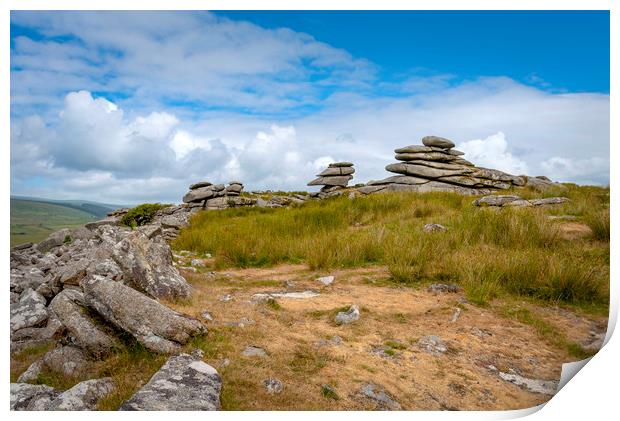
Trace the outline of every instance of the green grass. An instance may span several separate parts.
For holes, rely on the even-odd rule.
[[[505,305],[499,309],[499,314],[507,318],[515,319],[522,323],[532,326],[541,338],[557,348],[563,349],[572,357],[579,359],[584,359],[589,357],[597,352],[591,351],[584,350],[578,343],[568,340],[562,332],[554,326],[541,318],[537,316],[527,309],[519,306],[513,306]]]
[[[28,242],[38,242],[44,239],[53,232],[65,228],[75,228],[97,219],[95,216],[84,211],[60,205],[41,202],[17,199],[10,199],[10,242],[11,246]]]
[[[503,295],[524,296],[549,302],[573,304],[586,307],[607,307],[609,294],[609,189],[571,186],[562,195],[570,197],[571,202],[547,208],[503,209],[478,208],[471,205],[473,198],[450,193],[413,194],[409,193],[380,194],[352,199],[343,197],[311,202],[289,208],[274,209],[256,208],[232,209],[215,212],[201,212],[192,218],[190,227],[184,229],[174,243],[174,248],[213,254],[215,268],[272,266],[282,263],[307,263],[311,269],[347,268],[378,264],[388,266],[393,283],[416,286],[431,282],[452,282],[463,287],[470,301],[481,305]],[[559,222],[550,220],[548,215],[576,215],[592,228],[595,234],[590,238],[570,241],[562,238],[558,230]],[[449,228],[447,232],[427,233],[422,230],[425,223],[440,223]],[[516,193],[528,198],[551,196],[558,192],[540,193],[520,188]]]

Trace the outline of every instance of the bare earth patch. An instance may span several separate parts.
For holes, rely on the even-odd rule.
[[[562,363],[574,360],[565,349],[542,337],[532,325],[501,315],[498,309],[510,304],[498,302],[486,308],[471,305],[458,293],[431,293],[423,285],[418,289],[396,286],[385,281],[389,276],[387,268],[379,266],[324,272],[310,271],[307,266],[290,264],[267,269],[237,269],[218,272],[183,273],[196,289],[191,303],[171,304],[174,308],[203,320],[206,310],[214,320],[205,321],[210,330],[206,337],[196,342],[205,352],[205,360],[218,369],[223,378],[222,401],[223,409],[265,410],[345,410],[382,408],[383,402],[363,394],[364,386],[372,384],[382,390],[405,410],[457,409],[462,410],[503,410],[529,407],[548,401],[552,396],[534,392],[503,379],[498,373],[509,373],[529,379],[558,381]],[[572,341],[586,344],[593,330],[604,331],[607,319],[573,314],[566,310],[540,308],[530,303],[527,308]],[[255,293],[315,291],[320,294],[309,298],[252,299]],[[339,326],[334,321],[335,315],[355,304],[360,308],[361,317],[353,323]],[[437,337],[447,346],[445,352],[430,353],[419,341],[431,334]],[[268,392],[264,380],[277,379],[284,385],[280,393]],[[268,356],[243,356],[247,346],[262,348]],[[335,276],[334,283],[326,287],[315,279],[327,275]]]

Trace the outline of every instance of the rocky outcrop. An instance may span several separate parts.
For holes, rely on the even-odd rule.
[[[192,290],[191,286],[180,274],[172,264],[172,254],[170,248],[161,237],[150,238],[141,231],[135,231],[115,245],[112,251],[113,259],[123,271],[127,279],[130,279],[134,287],[155,298],[176,299],[186,299],[190,297]]]
[[[508,189],[514,186],[521,186],[525,184],[524,178],[515,176],[496,170],[478,167],[461,157],[465,153],[453,149],[454,143],[447,139],[434,136],[427,136],[422,139],[423,145],[412,145],[401,148],[395,150],[395,157],[399,162],[387,165],[386,170],[399,175],[376,181],[371,181],[364,186],[357,189],[360,193],[365,194],[380,192],[397,192],[401,191],[422,192],[444,191],[470,195],[478,195],[489,194],[495,191]]]
[[[190,410],[194,411],[207,410],[220,410],[220,396],[222,381],[216,370],[195,356],[187,354],[181,354],[169,358],[162,368],[132,397],[121,405],[121,410],[175,411]]]
[[[56,371],[70,377],[78,374],[87,367],[88,363],[87,359],[83,352],[78,348],[73,346],[62,346],[47,352],[44,356],[32,363],[29,367],[17,380],[18,383],[29,382],[35,381],[44,369]]]
[[[60,393],[60,392],[51,387],[44,385],[35,385],[24,383],[11,383],[10,388],[10,410],[21,411],[38,411],[48,409],[50,404]]]
[[[139,292],[129,287],[101,276],[93,275],[83,280],[81,284],[84,291],[84,298],[87,305],[94,310],[105,320],[118,328],[131,334],[142,344],[147,348],[155,352],[168,353],[175,352],[194,335],[206,332],[206,328],[196,319],[180,314]]]
[[[323,186],[319,192],[314,195],[319,198],[323,198],[341,194],[341,189],[347,187],[348,183],[353,177],[355,170],[352,162],[337,162],[329,164],[328,168],[317,174],[317,178],[311,181],[306,185],[311,186]]]
[[[183,202],[188,204],[189,208],[199,208],[211,210],[223,209],[233,207],[252,206],[256,204],[256,198],[244,197],[240,196],[244,187],[242,183],[238,181],[232,181],[226,186],[223,184],[213,184],[207,181],[202,181],[189,186],[189,191],[183,198]]]

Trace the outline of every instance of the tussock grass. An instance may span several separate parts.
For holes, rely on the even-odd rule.
[[[526,198],[567,195],[572,201],[563,205],[540,208],[512,209],[477,208],[471,205],[473,198],[450,193],[429,193],[425,194],[395,193],[374,195],[351,199],[344,197],[306,203],[286,209],[249,208],[200,213],[192,218],[190,227],[184,229],[174,243],[174,248],[213,254],[215,267],[263,267],[286,263],[307,263],[311,269],[347,268],[379,264],[388,266],[392,282],[413,286],[431,282],[452,282],[461,285],[472,302],[483,304],[503,294],[531,297],[536,299],[582,305],[607,306],[609,289],[609,189],[570,185],[568,191],[540,193],[525,189],[515,192]],[[559,222],[550,219],[549,215],[572,215],[584,220],[594,231],[593,238],[569,242],[560,235]],[[422,228],[427,223],[440,223],[449,228],[447,232],[425,233]]]

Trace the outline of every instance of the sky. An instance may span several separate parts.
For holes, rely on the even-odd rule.
[[[179,202],[189,184],[202,179],[214,182],[243,181],[247,189],[306,190],[306,183],[328,163],[338,160],[355,162],[355,183],[388,177],[385,166],[394,161],[394,148],[418,143],[425,134],[451,138],[474,164],[516,174],[545,175],[557,181],[609,185],[609,13],[605,11],[530,11],[288,12],[284,11],[212,12],[100,12],[12,11],[11,18],[11,194],[129,204],[148,201]]]

